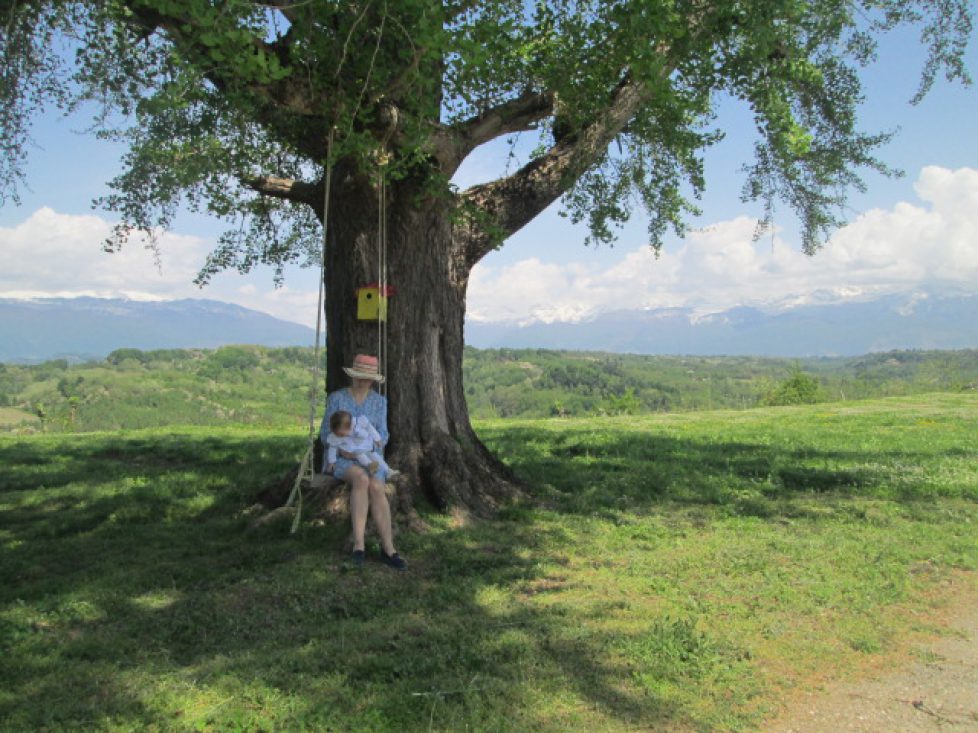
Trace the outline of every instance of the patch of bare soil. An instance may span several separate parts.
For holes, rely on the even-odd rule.
[[[978,732],[978,596],[974,577],[968,577],[955,584],[960,592],[940,615],[939,623],[949,631],[946,635],[908,649],[889,669],[871,678],[837,681],[819,689],[813,689],[793,697],[779,717],[761,729],[766,733],[928,733],[939,730],[943,733]]]

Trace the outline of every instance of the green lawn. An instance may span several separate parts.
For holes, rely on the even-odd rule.
[[[305,523],[295,537],[282,524],[247,533],[247,509],[258,490],[293,463],[304,447],[304,434],[236,427],[0,438],[0,726],[3,730],[448,731],[751,730],[775,708],[782,693],[832,674],[845,675],[900,649],[908,635],[936,632],[932,616],[958,586],[974,586],[978,549],[978,395],[941,395],[746,411],[571,420],[480,422],[479,433],[531,486],[540,506],[512,506],[497,520],[460,527],[448,517],[427,515],[432,530],[399,538],[412,569],[402,575],[370,562],[362,573],[344,572],[338,550],[347,529]]]

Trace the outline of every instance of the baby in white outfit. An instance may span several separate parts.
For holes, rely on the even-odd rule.
[[[392,470],[385,461],[381,453],[381,436],[365,415],[355,419],[348,411],[338,410],[330,418],[330,432],[326,439],[327,451],[327,472],[331,474],[337,459],[339,449],[354,455],[354,460],[372,475],[382,468],[391,477],[398,472]]]

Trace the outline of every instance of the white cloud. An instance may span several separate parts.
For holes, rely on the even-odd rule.
[[[924,168],[914,186],[924,206],[901,202],[887,210],[869,210],[835,233],[823,250],[812,259],[778,236],[753,242],[755,221],[742,216],[690,233],[678,247],[666,251],[656,260],[646,247],[628,253],[618,264],[599,272],[588,272],[581,263],[551,264],[533,258],[501,268],[482,263],[474,269],[469,287],[469,317],[477,321],[512,321],[520,323],[581,320],[602,311],[659,307],[688,307],[704,313],[742,305],[794,305],[815,300],[843,300],[918,287],[939,286],[978,291],[978,171],[967,168],[952,170],[933,166]]]
[[[163,298],[184,295],[209,248],[200,238],[169,233],[161,236],[159,264],[141,241],[134,241],[117,253],[109,254],[101,251],[101,243],[111,234],[111,223],[93,215],[64,215],[46,207],[38,210],[14,228],[0,228],[0,295],[24,292],[71,295],[92,294],[151,298]]]
[[[122,297],[141,300],[188,298],[207,298],[234,303],[266,312],[281,318],[315,325],[318,271],[290,269],[286,277],[291,287],[274,288],[270,274],[264,271],[242,282],[245,278],[235,273],[220,274],[203,290],[192,283],[214,243],[200,237],[165,232],[159,240],[159,258],[140,240],[134,239],[119,252],[110,254],[101,250],[102,243],[111,233],[112,223],[95,215],[67,215],[45,207],[36,211],[18,225],[0,229],[0,297],[15,298],[48,297]]]
[[[305,288],[294,288],[286,285],[277,289],[269,287],[259,293],[247,303],[243,302],[240,304],[269,313],[283,319],[298,322],[315,328],[318,308],[318,270],[307,270],[294,275],[293,279],[303,279]]]

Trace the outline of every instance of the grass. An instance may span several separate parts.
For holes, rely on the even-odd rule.
[[[303,449],[303,435],[236,427],[0,438],[0,728],[7,730],[394,731],[751,730],[775,710],[780,696],[832,676],[849,674],[901,652],[908,636],[937,631],[933,617],[963,583],[973,588],[978,559],[978,396],[930,395],[839,405],[587,420],[487,421],[476,425],[484,439],[532,486],[541,506],[512,506],[496,521],[459,526],[446,516],[430,515],[431,532],[401,536],[399,545],[412,567],[401,575],[372,562],[361,573],[344,572],[338,550],[347,529],[305,523],[294,538],[280,525],[248,533],[246,508],[259,488],[291,464]]]
[[[0,407],[0,429],[26,425],[36,425],[40,423],[39,419],[34,415],[24,410],[8,407]]]

